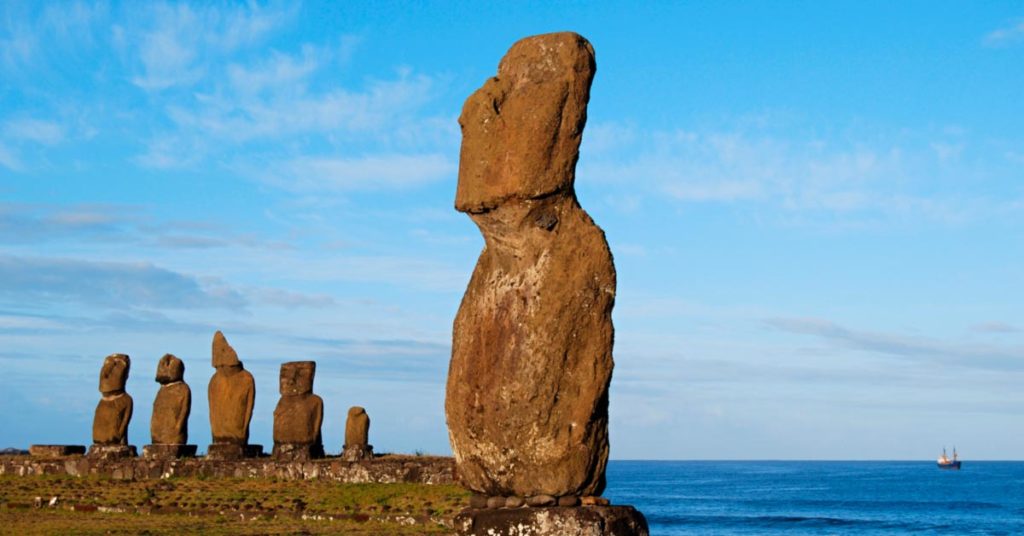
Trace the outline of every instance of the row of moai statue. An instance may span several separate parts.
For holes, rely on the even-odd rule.
[[[241,459],[262,455],[262,446],[249,444],[249,428],[255,400],[255,382],[223,335],[219,330],[214,336],[212,348],[212,365],[216,370],[208,386],[209,414],[213,443],[208,446],[208,459]],[[274,412],[272,457],[282,460],[302,460],[325,457],[321,429],[323,419],[323,400],[312,392],[316,366],[314,360],[282,363],[280,373],[280,399]],[[151,444],[144,447],[143,456],[153,458],[175,458],[196,456],[197,446],[188,444],[188,421],[191,410],[191,390],[184,380],[184,362],[168,353],[161,358],[157,367],[156,380],[161,386],[154,401],[151,422]],[[101,370],[99,387],[102,397],[96,409],[93,425],[93,444],[87,455],[102,458],[132,457],[137,455],[136,447],[128,444],[127,433],[133,410],[133,400],[125,389],[131,363],[128,354],[113,354],[106,358]],[[349,409],[346,425],[345,440],[341,455],[344,460],[355,461],[373,458],[372,446],[368,444],[369,418],[363,407],[356,406]]]

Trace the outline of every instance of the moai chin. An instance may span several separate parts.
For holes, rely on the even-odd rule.
[[[368,435],[370,424],[370,420],[364,408],[359,406],[353,406],[348,411],[345,430],[345,441],[342,451],[342,458],[346,461],[357,461],[373,458],[373,447],[368,442]]]
[[[100,372],[99,389],[102,395],[95,412],[93,424],[93,444],[88,454],[94,457],[115,458],[135,455],[135,448],[128,445],[127,433],[133,410],[133,400],[125,391],[130,369],[130,357],[124,354],[113,354],[106,357]]]
[[[281,397],[274,411],[274,425],[273,429],[274,447],[273,454],[275,458],[290,460],[317,458],[324,456],[321,429],[323,417],[323,400],[312,392],[316,366],[314,360],[283,363],[280,370],[280,391]]]
[[[244,367],[237,354],[219,330],[214,335],[212,346],[212,365],[216,370],[208,385],[209,415],[213,440],[208,453],[211,458],[231,458],[258,455],[259,445],[248,445],[249,427],[253,410],[255,394],[255,383],[253,377]]]
[[[184,380],[184,362],[172,354],[165,354],[158,363],[155,379],[161,386],[154,401],[151,422],[151,444],[143,447],[145,457],[164,458],[172,458],[194,456],[196,449],[196,445],[187,445],[188,437],[188,423],[191,407],[191,390]]]

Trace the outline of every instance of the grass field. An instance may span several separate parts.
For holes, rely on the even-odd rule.
[[[96,477],[42,476],[28,477],[0,476],[0,533],[20,534],[346,534],[359,535],[398,534],[448,534],[452,517],[467,504],[468,493],[457,486],[409,484],[350,484],[313,480],[171,478],[157,481],[124,481]]]

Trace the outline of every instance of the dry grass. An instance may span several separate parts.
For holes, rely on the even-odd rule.
[[[382,534],[445,534],[455,514],[466,504],[467,492],[455,486],[407,484],[342,484],[324,481],[291,481],[271,479],[223,479],[173,478],[157,481],[124,481],[93,477],[46,476],[24,477],[2,476],[0,482],[0,532],[26,534],[171,534],[193,533],[214,534],[317,534],[326,533],[359,535]]]

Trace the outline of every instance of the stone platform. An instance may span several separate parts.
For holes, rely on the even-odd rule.
[[[275,443],[271,456],[276,460],[285,461],[307,461],[315,459],[323,458],[325,454],[322,445],[285,443]]]
[[[611,506],[595,505],[575,507],[533,507],[486,509],[468,509],[461,512],[455,517],[455,531],[458,536],[649,536],[649,531],[645,517],[632,506]]]
[[[208,445],[207,458],[213,460],[237,460],[247,458],[259,458],[263,453],[263,446],[252,444],[245,445],[226,443],[216,443]]]
[[[195,457],[197,450],[197,445],[173,444],[152,444],[143,446],[143,456],[147,458],[170,459]]]
[[[0,456],[0,475],[21,476],[54,475],[83,476],[95,475],[108,478],[142,480],[168,478],[172,476],[222,478],[276,478],[284,480],[299,480],[318,479],[346,483],[388,483],[455,484],[454,460],[449,457],[398,455],[385,455],[358,462],[347,462],[336,456],[304,462],[278,461],[266,456],[239,460],[217,460],[206,457],[161,459],[149,458],[97,459],[79,454],[70,456],[46,457],[23,455]]]
[[[93,459],[110,460],[133,458],[138,457],[137,448],[133,445],[115,445],[93,444],[89,449],[86,456]]]
[[[41,457],[57,457],[75,455],[84,455],[86,452],[86,447],[83,445],[30,445],[29,452],[32,456]]]

